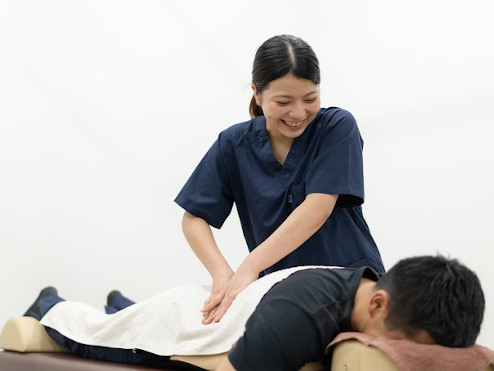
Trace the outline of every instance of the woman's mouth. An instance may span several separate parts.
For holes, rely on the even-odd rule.
[[[282,120],[283,123],[290,127],[295,127],[293,128],[299,127],[303,124],[305,120],[296,121],[292,121]]]

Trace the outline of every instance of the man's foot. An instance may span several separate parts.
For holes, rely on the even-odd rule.
[[[107,301],[107,305],[110,306],[114,306],[116,301],[118,301],[118,297],[122,296],[121,292],[117,290],[113,290],[108,294]]]
[[[135,303],[121,294],[121,292],[117,290],[113,290],[108,294],[107,301],[107,305],[105,309],[107,313],[114,313],[127,307]]]
[[[25,313],[24,316],[29,316],[37,318],[41,316],[40,301],[44,298],[51,295],[58,295],[57,289],[51,286],[50,286],[41,290],[39,295],[35,301],[29,308]]]

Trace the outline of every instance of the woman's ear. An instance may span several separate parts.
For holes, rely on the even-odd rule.
[[[257,90],[255,84],[251,84],[251,87],[253,91],[255,100],[257,105],[260,107],[261,107],[262,103],[261,98],[261,94],[257,92]]]

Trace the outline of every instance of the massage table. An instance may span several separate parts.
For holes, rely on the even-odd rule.
[[[90,371],[159,370],[155,368],[98,361],[81,358],[70,354],[68,350],[55,343],[48,335],[39,321],[31,317],[14,317],[7,320],[0,334],[0,363],[0,371],[34,370],[39,371]],[[408,369],[407,365],[399,367],[393,359],[399,360],[399,352],[383,352],[378,345],[363,334],[353,333],[345,333],[338,337],[328,347],[332,347],[333,351],[331,371],[396,371]],[[173,355],[171,359],[171,367],[167,370],[214,370],[227,355],[227,353],[212,355],[189,356]],[[479,371],[494,371],[494,352],[484,347],[478,347],[479,353],[467,353],[471,359],[467,361],[469,365],[476,364]],[[435,358],[442,357],[437,352],[437,357],[433,354],[431,359],[424,359],[425,364],[432,366],[424,368],[420,366],[421,371],[439,369],[431,364]],[[302,371],[320,370],[322,365],[318,363],[312,363],[304,366]],[[388,346],[386,341],[384,349]],[[450,365],[447,370],[452,370]],[[413,370],[418,368],[409,368]]]

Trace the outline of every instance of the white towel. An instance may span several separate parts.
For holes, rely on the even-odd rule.
[[[108,315],[86,304],[66,301],[56,304],[42,319],[41,323],[45,326],[55,329],[63,335],[75,341],[83,344],[125,349],[139,349],[160,355],[204,355],[228,352],[243,333],[246,321],[266,292],[276,283],[298,270],[316,268],[335,268],[318,266],[304,266],[291,268],[272,273],[254,282],[239,294],[220,322],[203,326],[201,309],[210,292],[199,285],[184,285],[164,292],[147,300],[131,306],[114,314]]]

